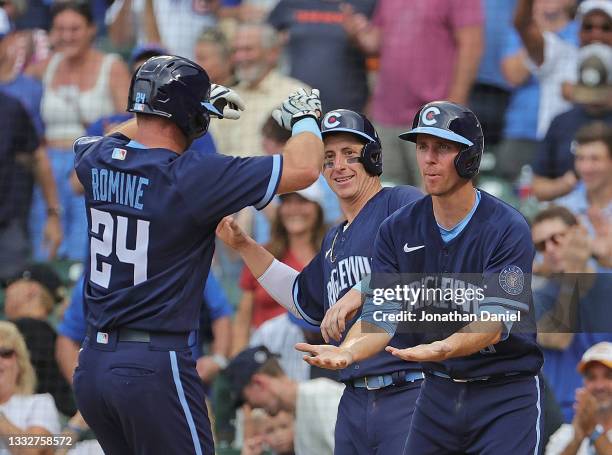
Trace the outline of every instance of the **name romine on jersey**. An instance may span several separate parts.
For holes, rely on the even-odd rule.
[[[149,179],[124,172],[105,169],[91,168],[92,197],[94,201],[99,201],[119,204],[128,206],[139,210],[143,209],[142,199],[146,188],[149,184]]]

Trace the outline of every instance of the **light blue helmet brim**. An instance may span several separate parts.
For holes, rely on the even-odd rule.
[[[465,145],[470,146],[474,145],[473,142],[460,135],[457,134],[451,131],[440,128],[432,127],[417,127],[407,132],[400,134],[398,138],[409,141],[416,142],[416,134],[427,134],[445,139],[451,141],[460,143]]]

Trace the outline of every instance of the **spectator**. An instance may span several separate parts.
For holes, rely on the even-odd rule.
[[[277,415],[268,417],[264,430],[264,443],[277,455],[294,455],[294,423],[293,416],[289,412],[281,411]]]
[[[497,144],[501,141],[504,117],[509,101],[512,90],[502,75],[501,66],[502,54],[506,39],[512,27],[512,16],[516,0],[509,0],[502,2],[495,0],[482,0],[482,7],[484,14],[484,50],[474,85],[471,90],[468,105],[480,120],[484,135],[484,142],[488,152],[494,152]]]
[[[575,395],[575,405],[576,413],[571,424],[564,424],[551,438],[546,448],[546,455],[574,455],[607,454],[612,453],[612,342],[601,342],[589,348],[584,354],[577,368],[583,377],[583,388],[577,388]]]
[[[607,306],[610,282],[607,274],[591,275],[594,266],[590,260],[591,252],[586,229],[578,224],[577,218],[564,207],[552,206],[537,214],[532,223],[532,238],[541,258],[539,263],[534,267],[533,296],[538,324],[538,341],[542,347],[545,360],[543,370],[558,401],[566,421],[571,421],[573,414],[573,395],[580,382],[580,377],[571,371],[584,351],[593,344],[602,341],[612,341],[612,333],[597,333],[594,327],[599,319],[600,332],[611,332]]]
[[[36,378],[25,342],[15,325],[6,321],[0,321],[0,452],[8,451],[4,441],[5,436],[51,436],[59,433],[60,427],[59,417],[52,398],[49,394],[33,394],[36,387]],[[40,454],[50,454],[52,450],[40,447],[27,453]]]
[[[574,156],[572,148],[574,143],[574,136],[580,127],[597,120],[612,124],[612,47],[601,44],[593,44],[581,48],[579,52],[579,81],[574,87],[574,96],[576,103],[573,109],[558,116],[553,120],[536,157],[534,164],[534,171],[536,175],[533,184],[534,193],[540,200],[550,200],[564,195],[573,190],[576,184],[576,176],[574,172]]]
[[[574,213],[587,228],[591,237],[597,238],[609,229],[601,225],[612,225],[612,126],[601,122],[595,122],[581,128],[576,135],[575,166],[580,182],[572,192],[557,201],[558,204],[566,207]],[[605,251],[594,251],[600,260],[605,260]],[[601,246],[596,242],[595,247]]]
[[[294,415],[294,448],[296,455],[324,455],[333,453],[334,445],[334,431],[338,405],[345,385],[323,378],[297,383],[286,376],[275,357],[263,346],[246,349],[233,359],[225,372],[229,382],[236,406],[245,402],[255,408],[262,408],[273,417],[283,410]]]
[[[504,121],[503,140],[496,153],[496,174],[510,181],[516,180],[523,165],[533,162],[538,146],[537,128],[540,91],[538,79],[530,73],[526,51],[522,44],[520,37],[514,28],[510,28],[507,33],[502,54],[501,69],[505,79],[513,89]],[[542,31],[554,33],[569,42],[578,45],[578,24],[571,19],[570,0],[536,0],[533,9],[534,20]]]
[[[220,11],[220,16],[224,18],[232,18],[241,22],[258,23],[263,22],[278,2],[280,0],[222,0],[223,7]]]
[[[271,228],[271,239],[267,246],[270,252],[280,261],[300,271],[315,255],[319,250],[325,231],[323,211],[321,202],[322,198],[321,185],[317,182],[307,188],[294,193],[280,195],[280,202],[276,216]],[[240,286],[243,291],[234,323],[234,339],[232,345],[232,350],[235,355],[247,346],[251,330],[255,329],[267,320],[286,312],[259,284],[247,267],[244,267],[240,280]]]
[[[240,24],[237,29],[232,40],[232,61],[234,65],[238,84],[235,88],[249,108],[242,113],[240,122],[228,125],[229,122],[211,122],[210,128],[220,153],[231,155],[250,156],[263,154],[262,145],[261,128],[272,111],[287,95],[301,87],[309,88],[299,81],[282,75],[276,70],[280,49],[280,44],[276,33],[270,26],[262,24]]]
[[[376,4],[376,0],[348,0],[344,3],[321,0],[281,0],[268,16],[268,22],[276,29],[288,35],[287,49],[290,65],[290,76],[320,89],[323,108],[327,111],[342,108],[359,111],[363,111],[369,96],[365,57],[353,44],[343,27],[344,10],[350,7],[351,11],[368,18],[372,16]]]
[[[18,100],[0,91],[0,104],[2,108],[0,119],[0,280],[7,279],[23,268],[29,255],[30,247],[27,230],[27,220],[34,176],[39,183],[43,191],[46,207],[44,218],[44,241],[49,249],[49,257],[54,257],[62,238],[62,231],[59,222],[59,207],[55,188],[49,164],[43,149],[39,147],[39,142],[36,131],[25,109]]]
[[[7,318],[16,324],[25,339],[38,380],[37,393],[50,393],[53,397],[59,411],[66,416],[72,416],[76,411],[76,407],[70,386],[60,372],[55,357],[55,346],[57,334],[49,322],[49,318],[56,304],[63,300],[63,285],[57,274],[48,266],[44,264],[32,264],[23,269],[10,283],[6,289],[5,296],[5,314]]]
[[[227,365],[227,358],[230,354],[231,336],[231,318],[233,311],[218,283],[212,274],[209,275],[204,289],[200,328],[196,345],[192,352],[197,364],[198,373],[205,383],[210,384],[214,379],[219,371]],[[73,290],[70,302],[64,313],[62,322],[58,326],[58,335],[56,345],[56,355],[57,361],[65,378],[71,383],[74,371],[77,364],[79,349],[87,333],[87,324],[85,319],[83,301],[83,279],[81,278]],[[202,345],[204,341],[209,341],[212,337],[212,342],[209,355],[202,355]]]
[[[231,58],[231,51],[226,37],[218,28],[206,30],[198,38],[195,48],[195,61],[207,71],[211,82],[222,85],[226,87],[234,87],[237,83],[234,74]]]
[[[216,26],[217,22],[216,16],[220,0],[116,0],[106,12],[106,23],[111,43],[120,48],[129,48],[135,45],[139,46],[148,43],[159,43],[170,50],[171,55],[179,55],[193,60],[196,41],[203,31]]]
[[[562,94],[562,87],[564,83],[576,81],[577,70],[577,50],[576,46],[553,33],[542,30],[533,18],[533,8],[534,0],[519,0],[515,15],[515,27],[520,35],[530,60],[530,69],[539,78],[541,90],[538,123],[538,137],[543,137],[554,117],[570,108],[568,100],[564,99],[564,95],[571,95],[570,90]],[[580,24],[579,45],[584,46],[598,42],[602,43],[608,46],[612,45],[612,0],[586,0],[581,3],[578,9],[577,18]]]
[[[483,45],[481,0],[413,0],[408,8],[404,0],[379,0],[371,23],[361,14],[346,10],[345,27],[349,36],[366,55],[380,55],[380,66],[372,99],[371,114],[385,150],[385,178],[396,183],[406,183],[418,186],[421,179],[416,165],[415,150],[413,143],[398,140],[398,135],[410,129],[415,114],[425,103],[438,99],[444,99],[466,105],[471,87],[477,72]]]
[[[75,139],[85,134],[87,126],[102,116],[125,110],[126,95],[129,85],[129,71],[116,55],[102,53],[92,47],[95,31],[92,14],[87,4],[69,1],[55,4],[52,10],[52,31],[56,51],[50,59],[31,68],[31,74],[42,80],[44,88],[42,103],[42,115],[46,128],[45,134],[50,158],[63,209],[61,219],[65,237],[58,253],[61,257],[73,260],[81,260],[85,258],[87,237],[84,201],[72,191],[69,177],[72,173],[74,157],[72,146]],[[30,224],[35,259],[45,258],[41,242],[44,210],[41,206],[40,192],[35,190]]]

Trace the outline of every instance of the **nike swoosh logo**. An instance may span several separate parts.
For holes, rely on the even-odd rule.
[[[409,247],[407,243],[404,246],[404,252],[408,253],[424,248],[425,245],[422,245],[413,247]]]

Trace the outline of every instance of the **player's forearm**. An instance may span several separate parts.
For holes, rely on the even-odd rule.
[[[471,323],[460,331],[455,333],[443,340],[450,349],[446,355],[446,359],[468,356],[500,341],[501,337],[502,329],[501,323],[497,322],[496,323],[476,321]]]
[[[534,0],[519,0],[515,11],[514,20],[514,25],[521,38],[522,42],[532,61],[538,65],[542,64],[544,60],[544,38],[542,32],[533,19],[533,6]]]
[[[456,35],[456,39],[458,43],[458,51],[455,65],[453,78],[448,96],[449,100],[462,104],[466,104],[468,99],[469,93],[476,76],[483,49],[482,26],[467,26],[457,31]]]
[[[352,355],[352,362],[358,362],[366,359],[375,355],[384,349],[392,338],[386,331],[372,324],[362,321],[357,321],[350,329],[345,340],[339,347],[344,349]]]
[[[243,244],[238,248],[238,252],[246,265],[256,279],[259,279],[270,266],[275,258],[271,253],[253,239],[249,237],[249,240]]]
[[[282,174],[277,193],[281,194],[296,191],[307,187],[317,180],[321,171],[323,162],[323,144],[320,138],[312,132],[307,131],[293,135],[286,144],[283,151],[283,167]],[[313,125],[317,125],[313,119],[306,119],[297,123],[301,123],[310,120]]]

